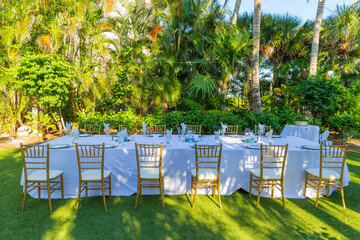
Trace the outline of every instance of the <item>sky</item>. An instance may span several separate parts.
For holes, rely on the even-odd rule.
[[[307,3],[307,0],[262,0],[262,5],[261,9],[263,13],[280,14],[284,14],[288,13],[302,18],[303,22],[307,20],[314,20],[316,15],[317,10],[318,0],[309,0]],[[356,2],[358,0],[325,0],[324,18],[332,14],[330,13],[335,10],[337,5],[344,5],[342,4],[350,5]],[[245,12],[253,12],[254,6],[254,0],[242,0],[239,12],[240,15]],[[236,0],[228,0],[227,8],[232,12],[234,8]],[[224,0],[220,0],[220,3],[224,4]]]

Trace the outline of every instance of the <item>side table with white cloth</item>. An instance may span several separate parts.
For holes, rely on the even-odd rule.
[[[320,130],[318,126],[308,125],[303,126],[301,125],[286,125],[280,135],[283,137],[289,136],[293,136],[303,138],[311,141],[317,143],[319,143],[319,139],[320,134],[319,132]]]
[[[136,193],[138,178],[135,147],[135,143],[165,143],[167,138],[160,135],[149,137],[141,135],[132,135],[132,142],[126,142],[120,145],[109,136],[103,135],[95,135],[88,137],[79,138],[78,144],[90,144],[103,143],[116,145],[116,148],[109,148],[105,150],[105,158],[104,163],[105,169],[112,172],[112,196],[129,196]],[[248,143],[243,142],[240,136],[220,136],[223,146],[220,170],[220,195],[230,195],[241,188],[248,190],[249,186],[250,170],[260,167],[260,150],[247,148]],[[163,152],[164,189],[166,195],[172,195],[189,194],[191,187],[191,169],[196,167],[194,143],[179,141],[178,136],[173,136],[171,144],[165,144]],[[280,145],[289,144],[288,155],[285,167],[284,180],[284,193],[286,198],[303,198],[306,169],[319,167],[319,160],[320,154],[319,150],[302,149],[300,145],[320,145],[305,139],[297,137],[282,137],[273,139],[275,144]],[[60,149],[50,149],[50,168],[64,171],[64,198],[76,198],[78,187],[78,170],[75,147]],[[71,144],[71,136],[65,136],[47,142],[51,144]],[[202,136],[197,144],[216,144],[215,136]],[[348,168],[345,164],[344,175],[344,186],[347,186],[350,180]],[[160,195],[159,189],[144,189],[143,194]],[[264,189],[260,196],[271,197],[271,190]],[[89,192],[89,196],[101,196],[101,191],[95,191]],[[316,192],[308,191],[308,197],[316,197]],[[281,197],[281,191],[275,190],[274,197]],[[60,198],[61,194],[54,192],[51,198]],[[37,198],[37,191],[33,190],[30,195]],[[205,194],[207,189],[203,189],[198,194]],[[267,144],[266,139],[261,137],[262,143]],[[45,191],[41,197],[47,198]],[[24,184],[23,176],[20,184]]]

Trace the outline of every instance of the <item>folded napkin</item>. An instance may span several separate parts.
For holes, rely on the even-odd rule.
[[[143,123],[142,128],[142,133],[145,134],[146,134],[147,124],[145,123]]]
[[[185,123],[181,123],[182,132],[186,133],[185,132],[187,127]]]
[[[323,145],[326,141],[329,135],[329,131],[327,130],[320,135],[320,140],[322,144],[323,142]]]
[[[228,129],[227,125],[226,125],[222,123],[221,122],[222,134],[225,135],[226,131],[227,127]]]
[[[105,130],[106,134],[110,133],[110,124],[107,124],[103,123]]]
[[[166,130],[166,135],[167,137],[171,137],[172,135],[172,127],[170,130]]]
[[[72,129],[72,124],[67,122],[66,123],[66,134],[70,134],[70,133]]]
[[[272,138],[273,132],[273,130],[270,131],[265,134],[266,137],[271,138]]]
[[[264,131],[265,125],[259,124],[259,129],[260,133],[264,133]]]
[[[76,126],[76,128],[72,133],[73,136],[76,140],[78,138],[80,134],[78,129]]]

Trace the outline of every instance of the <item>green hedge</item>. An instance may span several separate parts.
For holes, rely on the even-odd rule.
[[[267,125],[271,125],[275,132],[280,133],[285,125],[293,124],[295,120],[299,119],[299,114],[295,113],[293,109],[289,108],[281,108],[273,110],[265,111],[254,113],[248,110],[242,110],[236,114],[228,111],[214,110],[210,110],[204,111],[200,110],[186,111],[174,111],[166,113],[160,112],[148,115],[144,117],[138,116],[131,112],[127,111],[121,111],[116,113],[112,112],[103,114],[97,113],[78,113],[77,124],[81,128],[88,123],[95,124],[110,123],[114,128],[121,124],[136,125],[140,127],[142,123],[146,123],[149,125],[166,124],[168,129],[172,128],[175,132],[181,121],[187,124],[202,125],[203,133],[212,133],[216,130],[220,129],[221,123],[229,125],[238,125],[240,131],[249,128],[253,129],[255,125],[261,123]],[[312,118],[307,118],[310,124],[316,125],[320,126],[320,122]]]

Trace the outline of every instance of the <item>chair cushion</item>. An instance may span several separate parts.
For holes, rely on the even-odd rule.
[[[334,171],[329,169],[323,168],[322,171],[322,178],[327,179],[340,179],[340,174]],[[320,169],[318,168],[311,168],[313,169],[308,169],[305,171],[317,177],[319,177],[320,173],[319,174]]]
[[[143,179],[158,179],[159,177],[159,169],[157,168],[140,168],[140,177]]]
[[[95,170],[87,170],[82,172],[81,175],[81,179],[84,181],[101,181],[101,170],[99,169]],[[110,171],[106,170],[104,170],[104,179],[110,177],[108,176],[112,173]]]
[[[281,179],[281,171],[280,173],[279,169],[265,169],[267,168],[263,169],[263,179]],[[257,177],[260,178],[261,170],[262,169],[252,169],[250,172]]]
[[[212,180],[217,179],[217,169],[200,169],[198,170],[199,174],[198,178],[201,179],[207,179]],[[196,174],[196,167],[195,169],[191,169],[191,174],[196,177],[197,177]]]
[[[28,176],[28,181],[46,181],[46,170],[38,170],[33,172],[29,175]],[[63,172],[64,171],[58,170],[49,170],[49,180],[55,179],[56,178],[60,176]]]

